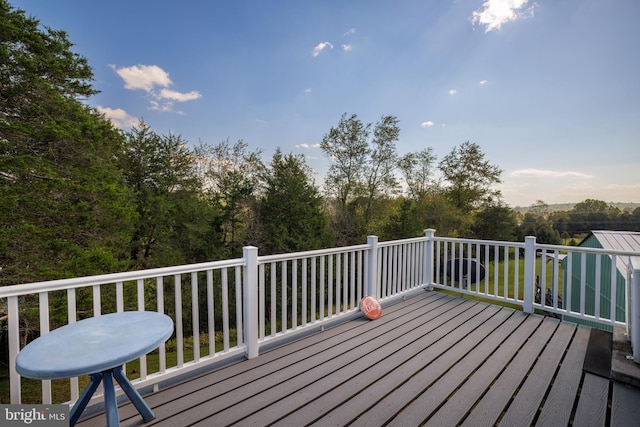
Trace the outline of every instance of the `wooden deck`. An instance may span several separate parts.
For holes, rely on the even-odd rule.
[[[130,403],[120,407],[121,425],[187,426],[266,425],[293,426],[313,425],[398,426],[428,425],[439,426],[459,425],[478,426],[498,425],[515,426],[609,425],[614,426],[637,425],[640,418],[640,391],[582,370],[591,329],[577,325],[501,307],[450,296],[437,292],[426,292],[385,308],[382,317],[375,321],[359,318],[263,353],[259,357],[223,367],[144,397],[158,418],[145,425]],[[80,422],[83,427],[105,425],[104,414],[99,414]]]

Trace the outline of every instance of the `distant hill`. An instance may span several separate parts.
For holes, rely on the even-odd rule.
[[[609,205],[622,209],[624,211],[632,211],[637,208],[640,207],[640,203],[630,202],[608,202]],[[560,203],[556,204],[548,204],[549,208],[551,212],[560,211],[568,211],[574,208],[576,203]],[[516,212],[520,212],[525,213],[530,209],[530,206],[524,207],[518,207],[513,208]]]

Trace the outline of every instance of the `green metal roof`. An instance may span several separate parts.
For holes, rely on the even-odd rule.
[[[619,231],[598,230],[594,231],[581,242],[579,246],[594,247],[593,243],[597,243],[599,248],[612,250],[629,251],[634,251],[640,253],[640,232],[628,231]],[[620,256],[616,260],[616,268],[626,277],[627,266],[629,258]]]

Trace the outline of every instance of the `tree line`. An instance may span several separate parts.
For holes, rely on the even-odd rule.
[[[527,235],[535,235],[540,242],[553,244],[568,243],[572,245],[579,243],[579,238],[594,230],[640,231],[640,207],[632,210],[624,210],[600,200],[592,199],[587,199],[574,205],[570,210],[560,211],[551,211],[547,204],[540,200],[533,204],[525,214],[521,216],[518,238],[522,238]]]
[[[362,243],[372,233],[386,240],[419,236],[425,228],[436,228],[439,235],[511,241],[529,233],[554,244],[555,233],[576,233],[590,227],[638,229],[640,212],[614,212],[606,203],[587,200],[569,212],[549,214],[532,211],[522,216],[505,204],[495,186],[501,182],[501,169],[487,160],[480,146],[467,140],[438,160],[432,147],[401,155],[396,149],[400,136],[399,119],[386,114],[375,123],[365,123],[355,114],[344,114],[318,142],[330,166],[322,183],[316,184],[305,157],[277,149],[268,156],[242,141],[192,144],[175,134],[161,135],[142,120],[128,131],[118,130],[86,101],[97,92],[92,86],[93,72],[85,57],[74,52],[65,32],[40,26],[39,21],[12,7],[7,0],[0,0],[0,228],[0,285],[4,285],[240,257],[244,245],[256,245],[264,255]]]

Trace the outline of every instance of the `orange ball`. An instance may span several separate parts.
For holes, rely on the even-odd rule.
[[[361,309],[364,315],[369,319],[374,320],[379,318],[382,313],[382,309],[380,304],[374,297],[370,296],[365,296],[361,301]]]

